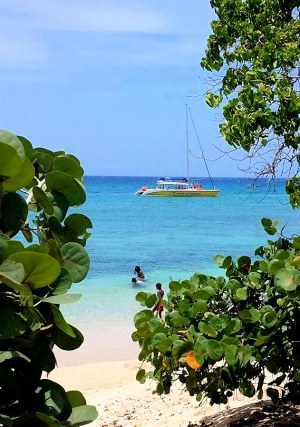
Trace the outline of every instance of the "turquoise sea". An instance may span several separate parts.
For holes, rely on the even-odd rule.
[[[141,290],[155,292],[155,282],[160,281],[167,292],[170,279],[184,279],[199,271],[219,276],[224,272],[215,266],[213,259],[216,254],[229,254],[235,257],[243,255],[253,256],[255,248],[265,243],[268,237],[260,225],[260,218],[280,219],[281,226],[285,226],[284,233],[288,236],[295,232],[299,233],[299,212],[291,209],[284,191],[284,180],[280,180],[274,185],[270,185],[265,181],[261,181],[255,191],[251,190],[251,179],[241,178],[214,178],[214,185],[221,190],[220,196],[215,198],[155,198],[134,196],[134,192],[144,185],[153,186],[156,179],[147,177],[86,177],[87,203],[76,210],[90,217],[93,223],[92,237],[88,240],[87,249],[91,258],[91,268],[88,276],[82,283],[73,285],[72,293],[82,293],[82,297],[78,302],[65,306],[63,310],[69,322],[75,325],[98,326],[132,324],[133,315],[141,308],[135,300],[135,294]],[[135,265],[140,265],[147,278],[146,282],[138,286],[132,286],[131,281]],[[203,186],[208,188],[210,182],[203,180]]]

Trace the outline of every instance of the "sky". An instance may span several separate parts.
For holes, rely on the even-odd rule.
[[[172,176],[186,176],[185,143],[185,103],[189,105],[212,176],[242,176],[239,162],[220,156],[219,148],[229,148],[219,134],[220,112],[211,109],[205,104],[203,95],[207,89],[204,78],[208,76],[201,70],[200,61],[205,52],[206,40],[210,32],[210,24],[214,16],[208,0],[94,0],[0,0],[0,92],[2,101],[0,105],[1,128],[26,137],[36,147],[44,147],[54,151],[63,150],[79,158],[87,175]],[[190,175],[201,177],[207,175],[202,159],[192,159],[190,163]],[[191,152],[196,156],[201,155],[193,129],[189,128]]]

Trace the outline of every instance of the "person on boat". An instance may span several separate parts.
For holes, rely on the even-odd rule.
[[[153,313],[157,312],[158,317],[161,319],[162,317],[162,313],[164,309],[164,307],[162,301],[164,294],[164,292],[162,288],[162,284],[160,283],[156,283],[157,295],[157,302],[156,304],[152,310]]]
[[[143,272],[140,267],[141,266],[136,266],[134,272],[135,274],[137,279],[140,280],[145,280],[145,276]]]

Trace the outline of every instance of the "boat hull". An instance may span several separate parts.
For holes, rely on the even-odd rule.
[[[220,191],[216,189],[199,190],[195,189],[159,189],[149,189],[145,191],[140,190],[135,193],[137,195],[143,196],[158,197],[213,197],[218,196]]]

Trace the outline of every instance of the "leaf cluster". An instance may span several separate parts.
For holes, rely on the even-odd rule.
[[[220,268],[225,269],[225,276],[215,277],[199,273],[194,274],[189,280],[170,282],[168,296],[163,302],[166,309],[165,321],[161,321],[153,316],[151,309],[155,296],[140,292],[136,298],[146,307],[135,316],[135,330],[131,338],[141,346],[139,360],[150,362],[154,369],[148,372],[141,368],[136,377],[142,383],[148,377],[157,380],[157,390],[158,394],[169,393],[173,382],[180,381],[191,396],[195,395],[198,401],[208,398],[211,404],[225,403],[237,388],[244,396],[262,398],[264,387],[272,400],[276,401],[281,397],[296,404],[300,404],[300,362],[298,356],[300,349],[300,236],[295,236],[289,239],[280,235],[276,241],[268,240],[266,245],[258,248],[253,259],[247,256],[241,256],[235,261],[229,256],[216,255],[215,262]],[[261,222],[268,235],[274,235],[277,231],[277,223],[265,217]],[[270,373],[274,375],[274,379],[270,380]]]
[[[6,426],[78,426],[93,421],[97,416],[95,408],[87,405],[81,393],[77,391],[66,391],[58,384],[42,377],[43,372],[49,373],[55,368],[56,362],[53,350],[55,345],[64,350],[72,350],[77,348],[83,343],[83,337],[80,331],[68,323],[60,310],[60,304],[69,303],[77,300],[81,295],[68,293],[73,283],[82,281],[89,270],[89,257],[84,247],[89,236],[87,229],[92,227],[90,219],[83,215],[76,213],[68,214],[69,208],[84,203],[86,195],[83,183],[83,170],[77,158],[62,151],[54,152],[41,148],[34,148],[26,138],[1,130],[0,135],[0,332],[0,424]],[[15,238],[20,231],[27,241],[27,246]]]
[[[288,1],[282,0],[210,0],[217,17],[211,24],[212,32],[208,39],[206,53],[201,62],[202,67],[210,72],[217,71],[219,79],[212,80],[211,88],[206,95],[206,101],[209,106],[216,107],[223,103],[224,122],[220,124],[220,131],[225,140],[234,148],[243,148],[250,160],[250,170],[258,176],[266,175],[274,177],[280,165],[283,172],[296,176],[299,170],[300,117],[299,74],[300,21],[299,16],[300,4],[299,0]],[[286,184],[292,207],[298,207],[299,203],[298,191],[294,187],[294,183],[292,179]]]

